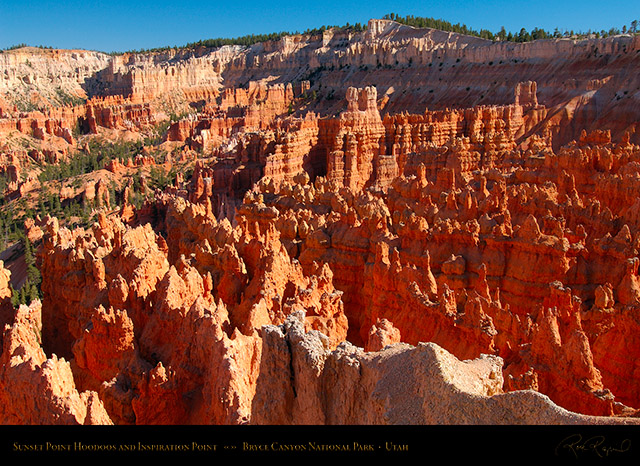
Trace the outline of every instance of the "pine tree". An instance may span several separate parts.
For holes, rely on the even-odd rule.
[[[20,294],[18,290],[16,290],[11,284],[11,293],[12,291],[11,302],[13,307],[16,308],[20,305]]]
[[[19,304],[27,304],[26,286],[24,285],[23,285],[20,290],[19,293]]]
[[[113,183],[109,188],[109,203],[111,207],[111,208],[115,208],[117,204],[116,193],[115,187]]]
[[[62,209],[61,205],[60,196],[55,196],[54,194],[53,199],[53,212],[56,214],[60,213]]]
[[[27,295],[27,299],[29,304],[34,301],[40,299],[40,294],[38,289],[36,285],[32,283],[31,285],[30,283],[29,289]]]

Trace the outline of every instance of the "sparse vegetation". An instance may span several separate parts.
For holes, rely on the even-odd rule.
[[[175,120],[173,119],[174,115],[172,115],[172,119],[161,122],[154,130],[153,134],[145,138],[143,142],[144,146],[156,146],[162,143],[167,134],[168,130],[170,126],[173,122],[178,121],[175,115]]]
[[[58,191],[65,183],[77,189],[81,187],[83,182],[78,176],[90,173],[103,168],[109,161],[117,158],[126,164],[129,159],[142,151],[142,142],[104,143],[96,140],[89,142],[90,153],[77,152],[70,158],[57,164],[44,164],[38,178],[43,185],[37,197],[29,200],[25,197],[11,201],[5,195],[0,196],[0,252],[17,243],[22,241],[24,221],[28,218],[43,217],[47,215],[55,216],[71,227],[80,226],[85,227],[91,224],[91,205],[86,205],[81,196],[63,201]],[[116,206],[122,201],[118,197],[116,186],[112,183],[109,189],[109,193],[112,206]],[[5,173],[0,173],[0,193],[4,193],[9,184],[9,176]]]
[[[40,110],[39,109],[39,108],[36,104],[31,102],[27,100],[16,100],[15,104],[16,104],[17,109],[21,112],[25,112],[26,113],[36,111]]]
[[[41,299],[41,276],[35,262],[34,247],[25,235],[24,224],[26,219],[42,218],[47,215],[58,217],[63,225],[72,229],[76,227],[88,228],[95,220],[94,201],[87,202],[82,195],[63,200],[59,191],[65,183],[79,189],[82,185],[82,181],[79,177],[69,183],[72,178],[101,169],[110,160],[117,158],[124,162],[142,150],[142,142],[106,143],[94,140],[89,143],[89,153],[77,152],[69,159],[58,164],[45,164],[39,176],[42,186],[36,198],[23,197],[12,201],[5,196],[0,196],[0,252],[10,247],[15,247],[14,259],[23,254],[26,265],[26,278],[24,284],[17,289],[12,289],[12,301],[14,305],[29,304],[35,299]],[[175,177],[175,170],[168,174],[160,169],[152,169],[149,186],[164,189]],[[123,191],[113,182],[108,186],[109,200],[112,208],[116,208],[123,203]],[[145,198],[137,189],[132,192],[134,197],[130,200],[139,208]],[[4,192],[8,186],[9,180],[7,173],[1,173],[0,178],[0,192]],[[136,188],[140,188],[140,177],[138,175]]]
[[[163,52],[171,50],[194,49],[202,47],[207,48],[218,48],[227,45],[231,45],[250,46],[259,43],[269,41],[279,40],[285,37],[300,34],[300,31],[292,32],[283,31],[266,34],[253,34],[232,38],[218,38],[202,40],[181,46],[168,46],[148,49],[132,50],[125,52],[112,52],[111,55],[120,55],[123,53],[136,53]],[[360,23],[350,24],[348,23],[343,26],[322,26],[318,28],[308,29],[301,34],[314,35],[320,34],[329,29],[336,29],[342,31],[347,31],[360,32],[366,30],[367,26]]]
[[[23,43],[22,43],[10,46],[0,49],[0,52],[15,50],[20,48],[29,47],[33,47],[41,49],[47,49],[51,50],[55,48],[54,47],[41,45],[31,46],[27,44]]]
[[[86,103],[86,99],[82,98],[78,96],[72,95],[66,92],[62,88],[57,88],[56,93],[57,97],[62,104],[65,105],[77,106],[82,105]]]

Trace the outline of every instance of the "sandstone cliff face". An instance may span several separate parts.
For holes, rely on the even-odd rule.
[[[54,355],[48,359],[41,347],[40,334],[42,327],[39,301],[34,301],[30,307],[22,305],[15,313],[12,324],[5,326],[1,358],[2,366],[0,373],[0,417],[4,424],[48,424],[81,425],[112,424],[101,400],[95,391],[79,391],[74,381],[72,369],[69,362]]]
[[[257,185],[263,203],[273,206],[268,217],[258,216],[256,210],[238,210],[239,222],[287,226],[287,248],[298,256],[304,268],[326,262],[333,271],[335,285],[344,292],[345,312],[349,320],[349,340],[365,344],[369,330],[379,319],[388,319],[399,331],[403,342],[434,341],[462,359],[497,353],[505,358],[508,388],[537,388],[571,409],[592,414],[609,414],[621,408],[614,400],[629,400],[630,391],[618,385],[619,399],[603,383],[619,371],[591,352],[591,345],[602,336],[603,326],[581,325],[582,319],[591,320],[591,315],[582,304],[592,302],[598,281],[589,280],[605,269],[619,286],[619,294],[625,305],[636,300],[635,269],[617,262],[612,256],[614,249],[623,257],[633,253],[633,239],[628,226],[617,232],[609,221],[597,216],[589,219],[585,200],[596,193],[579,195],[572,182],[554,185],[559,169],[536,165],[508,175],[501,173],[499,164],[479,175],[480,164],[463,169],[459,166],[429,172],[420,164],[413,175],[396,178],[386,191],[357,196],[352,190],[320,177],[313,183],[301,176],[293,185],[263,181]],[[563,288],[564,296],[576,296],[577,300],[553,297]],[[638,150],[625,142],[627,155]],[[511,165],[515,162],[513,149],[508,152]],[[572,178],[565,170],[560,180]],[[579,364],[573,359],[577,353],[583,361]],[[610,144],[607,139],[593,142]],[[462,182],[465,189],[455,187]]]
[[[160,100],[177,103],[219,100],[224,111],[232,89],[246,88],[247,76],[258,82],[277,76],[284,83],[298,83],[312,76],[309,90],[315,90],[320,99],[311,104],[326,115],[334,111],[336,102],[332,98],[349,87],[359,87],[364,82],[374,86],[386,97],[385,112],[396,113],[481,105],[504,105],[512,102],[513,88],[521,81],[535,81],[539,101],[553,110],[553,122],[562,123],[562,131],[575,131],[574,122],[582,125],[611,127],[620,136],[636,126],[632,118],[638,77],[629,71],[637,62],[638,36],[626,36],[587,40],[553,39],[524,43],[496,42],[429,29],[417,29],[382,20],[372,20],[367,31],[362,33],[328,31],[317,36],[294,36],[246,47],[227,46],[216,49],[176,50],[152,54],[127,54],[112,57],[95,52],[22,49],[2,53],[0,69],[5,70],[1,91],[6,102],[15,101],[18,84],[25,83],[45,95],[44,103],[57,88],[81,97],[123,96],[135,104]],[[531,90],[522,89],[522,103],[535,104]]]
[[[508,125],[481,129],[486,134],[482,140],[459,141],[474,148],[477,143],[508,149],[511,144],[508,133],[518,131],[517,138],[528,138],[534,131],[556,149],[577,138],[582,130],[609,129],[617,142],[628,133],[632,142],[638,143],[637,108],[637,74],[628,72],[637,65],[638,36],[583,40],[556,39],[521,43],[501,43],[428,29],[417,29],[382,20],[372,20],[366,33],[326,31],[316,36],[294,36],[246,47],[227,46],[216,49],[173,50],[159,53],[110,56],[98,52],[22,49],[0,53],[0,71],[4,71],[0,92],[0,134],[22,133],[64,152],[75,147],[75,131],[98,133],[101,128],[148,132],[151,126],[169,118],[169,113],[199,115],[176,122],[169,133],[169,141],[188,141],[192,148],[209,150],[237,144],[238,132],[274,129],[272,117],[290,114],[306,117],[311,110],[322,119],[344,112],[348,88],[366,85],[377,89],[379,110],[383,119],[405,112],[421,116],[425,109],[444,112],[427,119],[409,140],[405,129],[386,130],[386,149],[376,138],[382,133],[369,124],[369,136],[360,129],[348,136],[332,122],[319,134],[320,144],[311,143],[312,155],[289,145],[278,136],[268,136],[266,143],[274,146],[265,172],[277,174],[285,164],[280,160],[301,158],[307,172],[312,165],[315,173],[321,175],[328,159],[338,177],[350,176],[351,165],[358,168],[372,164],[378,179],[391,181],[398,168],[388,156],[399,139],[414,146],[431,140],[444,144],[452,134],[468,133],[461,125],[484,126],[489,115],[455,116],[462,108],[491,107],[481,113],[498,112]],[[513,110],[495,109],[516,102]],[[287,167],[286,177],[295,175],[294,167]],[[522,108],[524,121],[520,121],[518,108]],[[289,123],[279,129],[291,132]],[[346,183],[363,183],[354,178]]]
[[[161,424],[191,423],[200,424],[232,424],[249,422],[261,351],[260,329],[264,325],[282,323],[289,313],[302,309],[307,313],[307,327],[327,334],[333,347],[346,338],[347,324],[339,293],[332,286],[332,272],[327,268],[320,268],[315,275],[307,276],[297,262],[292,262],[274,230],[264,232],[234,231],[227,222],[218,223],[205,209],[179,198],[167,198],[166,228],[167,240],[155,234],[149,225],[130,228],[117,218],[110,219],[103,215],[90,231],[73,231],[58,227],[56,219],[49,220],[42,252],[43,293],[42,342],[40,353],[62,356],[71,361],[72,377],[78,387],[98,393],[111,420],[116,423]]]
[[[96,74],[107,67],[111,59],[108,54],[82,50],[59,50],[39,49],[30,47],[6,51],[0,53],[0,66],[2,77],[0,81],[0,92],[4,97],[6,104],[12,103],[24,105],[31,104],[43,106],[60,106],[65,104],[65,97],[72,97],[85,98],[96,91],[90,86]],[[8,104],[4,110],[11,109]]]
[[[107,57],[95,52],[27,51],[0,53],[0,70],[7,69],[0,90],[0,170],[8,178],[7,193],[16,198],[41,189],[34,167],[63,160],[96,135],[142,139],[153,134],[159,122],[169,122],[164,140],[154,148],[167,151],[165,167],[194,167],[188,182],[182,173],[164,192],[141,189],[148,197],[139,209],[128,203],[114,211],[104,180],[86,184],[82,197],[96,203],[97,223],[86,229],[67,230],[54,217],[30,226],[29,235],[40,244],[43,301],[13,309],[8,271],[0,265],[0,324],[3,328],[0,380],[0,420],[7,423],[180,424],[634,423],[639,403],[637,312],[639,307],[640,159],[637,97],[639,36],[579,41],[564,39],[520,44],[502,43],[373,20],[365,33],[327,31],[315,36],[295,36],[251,46]],[[146,149],[125,165],[114,159],[106,168],[115,179],[156,163]],[[30,112],[23,112],[17,82],[33,87]],[[55,85],[87,102],[63,106]],[[21,140],[38,147],[26,151]]]

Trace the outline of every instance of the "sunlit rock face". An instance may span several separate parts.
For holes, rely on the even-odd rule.
[[[110,56],[99,52],[22,49],[0,53],[0,171],[7,179],[4,195],[9,202],[34,203],[49,184],[39,176],[46,166],[58,166],[74,156],[95,157],[109,143],[139,143],[132,157],[110,159],[96,170],[55,184],[61,202],[82,201],[93,220],[82,227],[70,227],[66,219],[41,214],[24,222],[26,235],[35,247],[43,297],[27,306],[12,304],[13,286],[25,280],[24,262],[0,263],[0,323],[3,327],[0,378],[0,423],[13,424],[634,424],[640,403],[638,315],[640,308],[639,248],[640,236],[639,35],[584,40],[554,39],[524,43],[497,42],[429,29],[416,29],[385,20],[372,20],[364,32],[330,30],[257,44]],[[169,180],[159,187],[158,172]]]

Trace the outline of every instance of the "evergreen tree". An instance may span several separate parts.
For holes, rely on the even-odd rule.
[[[47,212],[45,201],[45,195],[44,191],[41,191],[38,200],[38,211],[39,215],[44,216]]]
[[[109,203],[111,207],[111,208],[115,208],[117,206],[117,202],[116,193],[115,183],[112,182],[110,186],[109,187]]]
[[[28,290],[27,295],[27,301],[29,304],[35,300],[41,299],[40,298],[40,294],[38,289],[35,284],[31,283]]]
[[[55,196],[54,194],[53,201],[53,212],[57,214],[61,212],[62,211],[61,200],[60,196]]]
[[[20,298],[19,291],[12,287],[11,285],[11,293],[12,291],[11,301],[12,307],[17,308],[20,304]]]
[[[27,287],[25,286],[26,284],[22,286],[19,292],[19,304],[27,304],[27,296],[26,291]]]
[[[18,292],[15,292],[12,296],[12,303],[14,299],[20,304],[29,304],[35,299],[39,299],[40,297],[41,274],[36,265],[36,261],[33,246],[30,240],[26,236],[21,233],[21,242],[23,243],[24,253],[24,258],[26,266],[26,278],[25,282]]]
[[[6,249],[7,245],[5,231],[5,223],[4,219],[0,218],[0,252],[4,251]]]

